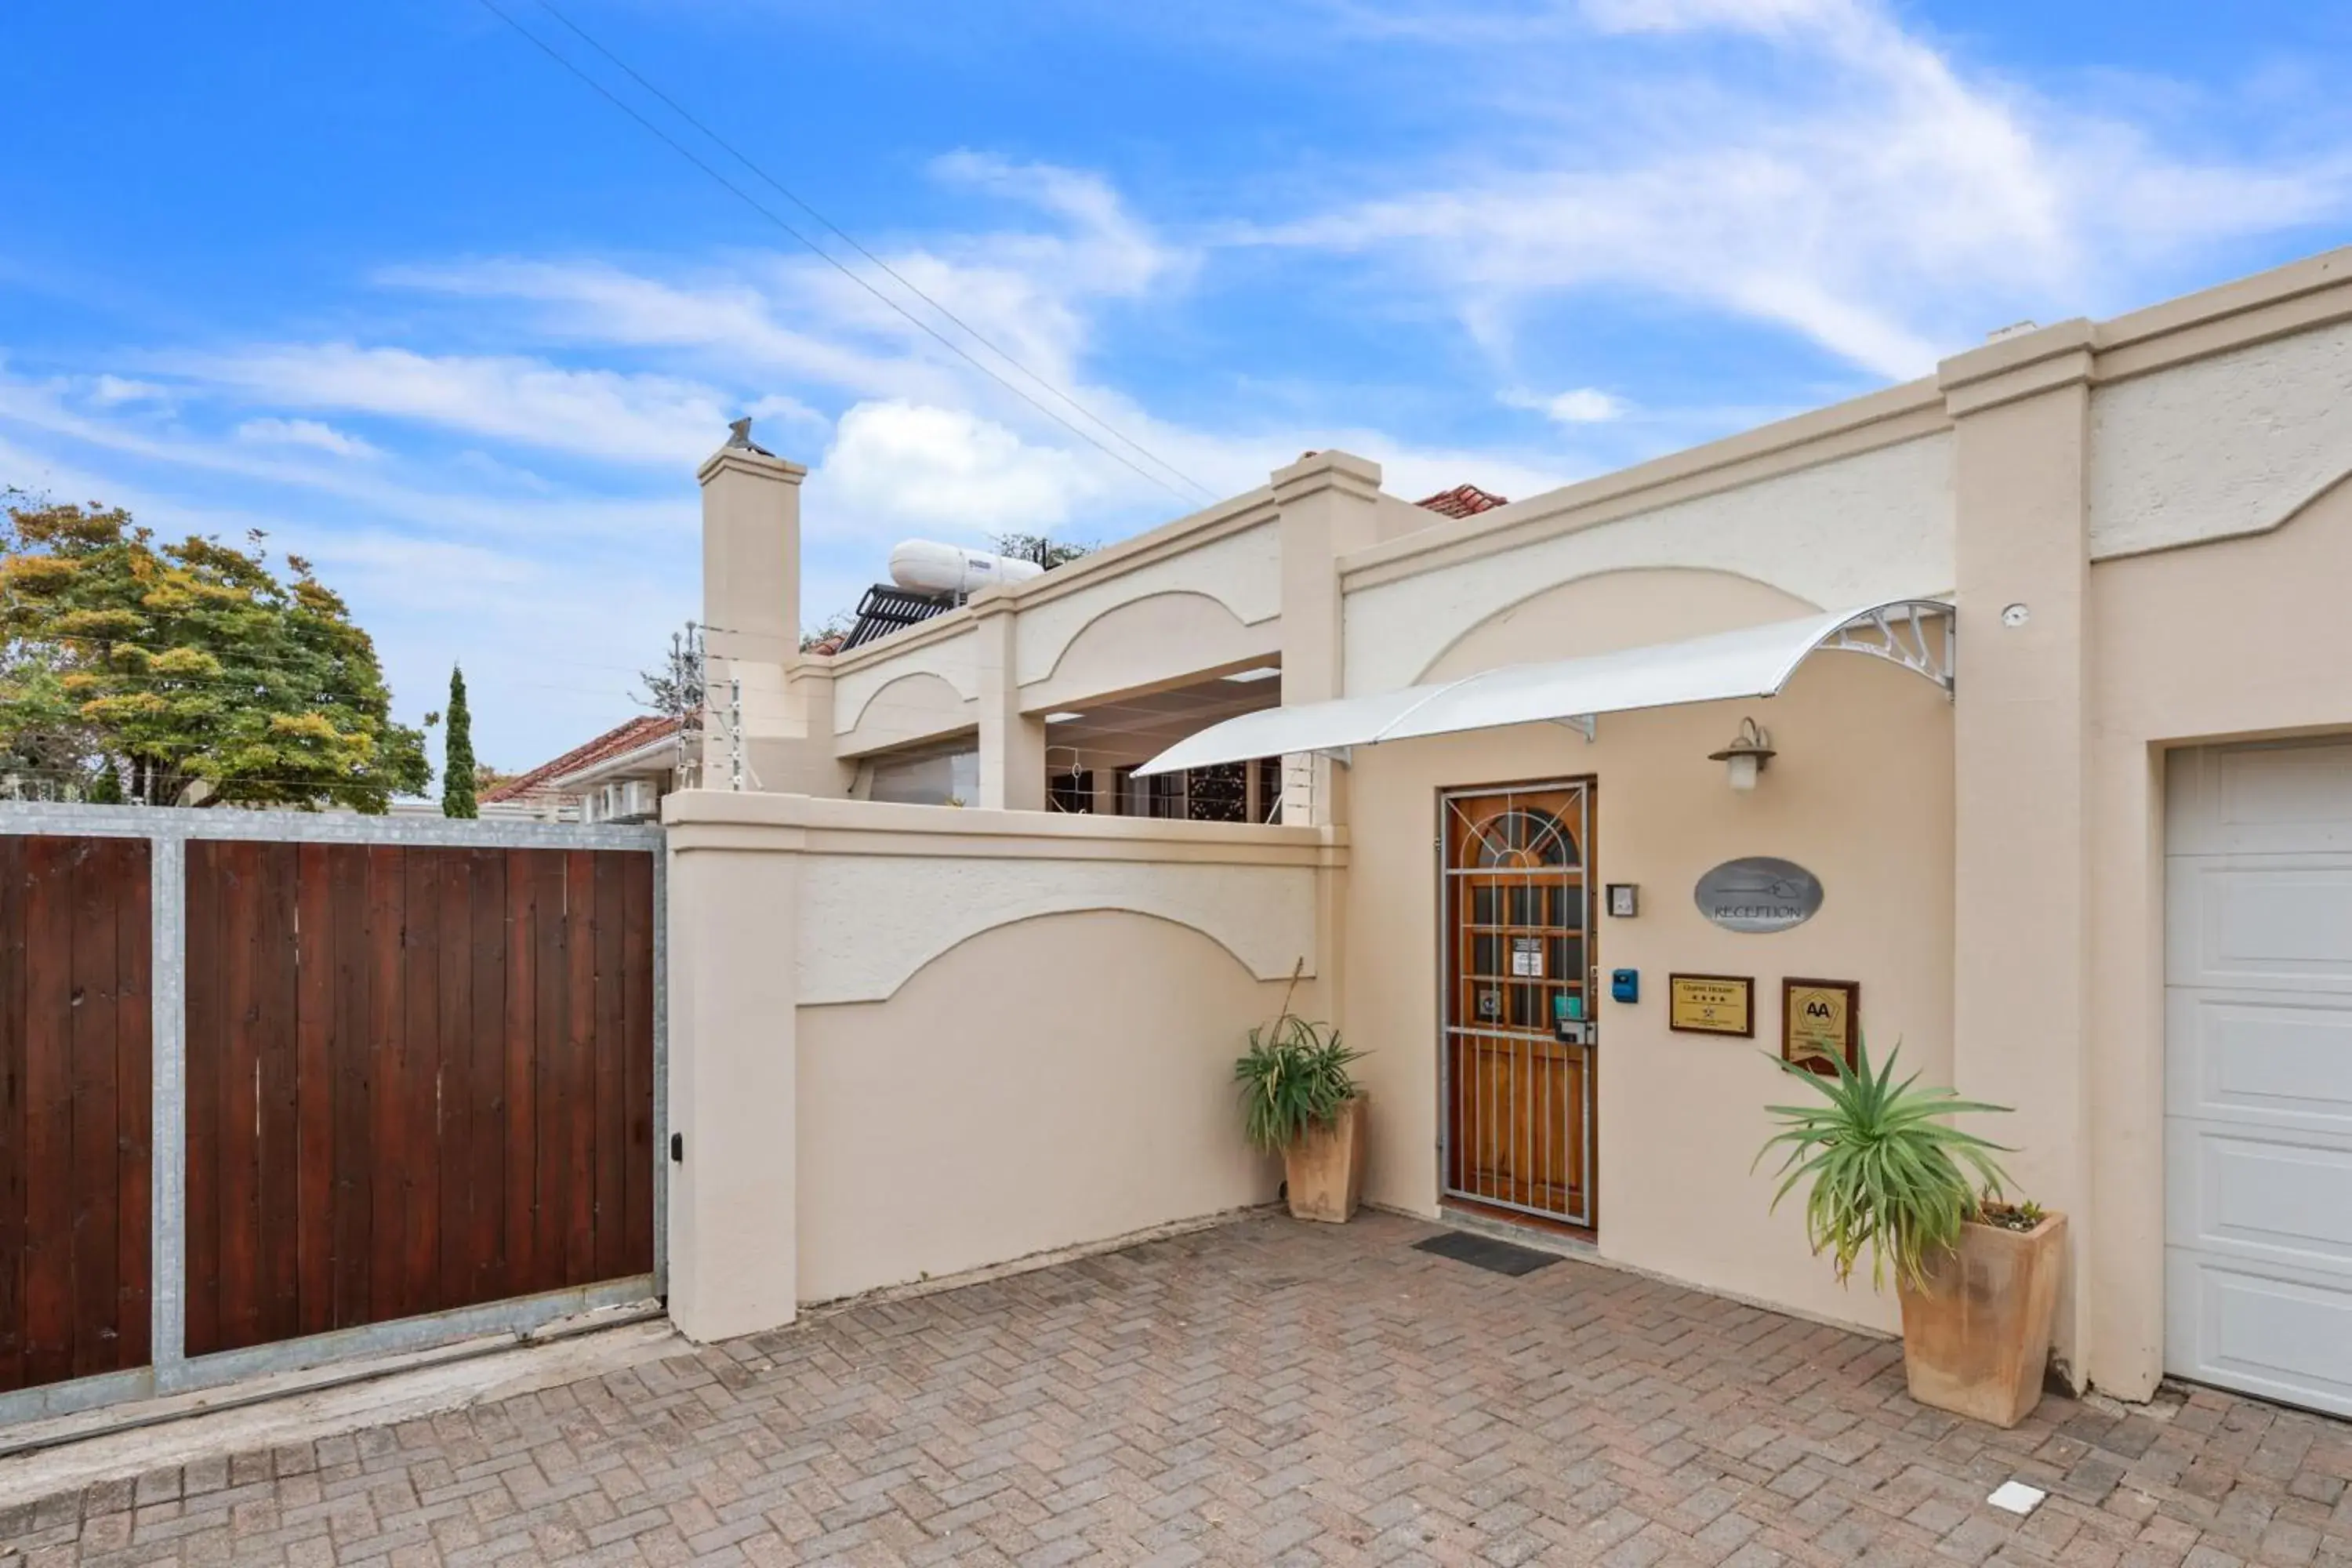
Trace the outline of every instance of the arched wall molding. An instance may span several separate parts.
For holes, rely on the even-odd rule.
[[[1644,568],[1706,568],[1749,578],[1811,605],[1870,604],[1948,589],[1954,579],[1951,435],[1941,432],[1553,536],[1349,593],[1344,610],[1346,692],[1357,695],[1402,689],[1501,604],[1606,572]],[[1707,630],[1662,624],[1655,640],[1667,640]]]
[[[945,682],[964,700],[977,700],[979,689],[974,633],[968,630],[952,637],[928,642],[837,676],[835,686],[835,733],[843,733],[855,726],[867,704],[887,687],[913,675],[931,675]]]
[[[1032,710],[1069,705],[1107,694],[1158,688],[1196,677],[1202,670],[1247,660],[1276,658],[1279,653],[1278,623],[1245,624],[1220,599],[1187,589],[1153,595],[1105,609],[1068,641],[1051,672],[1023,688],[1023,705]]]
[[[1615,568],[1548,585],[1523,595],[1461,631],[1408,684],[1450,679],[1507,663],[1582,657],[1665,640],[1762,625],[1820,612],[1827,608],[1747,574],[1695,566]],[[1482,637],[1490,638],[1545,600],[1559,600],[1563,612],[1586,595],[1611,597],[1606,622],[1575,624],[1544,647],[1464,658]],[[1671,607],[1686,619],[1670,637],[1658,635],[1659,610]]]
[[[845,722],[837,716],[835,726],[837,747],[844,754],[961,728],[973,723],[972,700],[944,678],[929,671],[913,671],[896,676],[868,692]]]
[[[1015,668],[1019,684],[1028,686],[1052,675],[1071,643],[1095,620],[1127,605],[1172,593],[1191,593],[1213,599],[1242,625],[1252,626],[1278,617],[1282,606],[1279,522],[1268,521],[1196,549],[1174,554],[1037,604],[1021,605],[1015,630]]]
[[[2285,525],[2352,475],[2352,322],[2344,322],[2196,360],[2093,390],[2087,482],[2091,556],[2095,561],[2272,531]]]
[[[803,862],[798,959],[803,1005],[886,1000],[924,966],[984,931],[1045,915],[1109,910],[1148,915],[1197,931],[1226,949],[1259,980],[1286,979],[1302,958],[1311,976],[1317,968],[1316,872],[1313,868],[1063,860],[1025,862],[974,858],[814,855]]]
[[[1288,970],[1276,977],[1265,976],[1252,969],[1247,960],[1219,936],[1188,921],[1161,913],[1114,904],[1094,904],[1071,909],[1045,910],[1025,914],[973,931],[925,958],[898,980],[887,994],[866,998],[823,1000],[803,996],[802,1005],[841,1005],[882,1003],[894,999],[929,971],[988,941],[1029,927],[1088,914],[1125,915],[1168,931],[1182,932],[1215,950],[1256,984],[1288,979]],[[1312,954],[1306,977],[1312,978]]]

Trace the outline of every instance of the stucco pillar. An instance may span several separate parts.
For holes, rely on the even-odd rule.
[[[987,809],[1044,810],[1045,804],[1045,727],[1042,721],[1021,712],[1017,662],[1015,602],[1006,594],[992,589],[970,602],[976,617],[976,662],[979,690],[979,757],[980,799],[973,804]]]
[[[782,748],[782,757],[761,774],[764,785],[770,792],[799,794],[825,798],[847,798],[856,773],[856,763],[840,760],[835,753],[835,675],[829,658],[798,655],[784,666],[785,709],[793,738]]]
[[[2021,1194],[2070,1215],[2071,1263],[2060,1309],[2055,1352],[2078,1381],[2092,1288],[2085,1268],[2098,1216],[2091,1210],[2089,1095],[2090,855],[2087,830],[2089,670],[2086,461],[2092,351],[2089,323],[2075,321],[1991,344],[1944,363],[1939,377],[1957,423],[1954,469],[1958,657],[1955,721],[1955,1082],[1963,1095],[2016,1108],[2013,1114],[1971,1118],[1973,1129],[2017,1150],[2003,1158]]]
[[[668,1061],[670,1123],[682,1158],[669,1167],[669,1316],[690,1339],[709,1342],[790,1323],[797,1302],[796,1058],[800,830],[751,829],[696,822],[697,804],[711,793],[695,790],[668,796]]]
[[[1343,451],[1313,452],[1271,475],[1280,517],[1282,700],[1286,706],[1344,696],[1342,599],[1337,567],[1339,557],[1379,540],[1380,465]],[[1344,820],[1344,773],[1328,758],[1309,755],[1284,758],[1283,821],[1290,825],[1327,826]]]
[[[745,787],[775,787],[765,775],[789,767],[779,743],[795,734],[786,700],[784,669],[799,649],[800,497],[806,468],[749,444],[748,430],[707,458],[697,473],[702,494],[702,612],[711,711],[706,715],[705,780],[714,787],[726,788],[730,774],[729,723],[724,716],[732,680],[741,681],[741,719],[751,779]]]

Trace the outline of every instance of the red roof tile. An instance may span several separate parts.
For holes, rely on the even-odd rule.
[[[559,757],[480,795],[482,804],[527,799],[550,793],[550,786],[556,780],[677,733],[679,720],[667,715],[643,715],[632,719]]]
[[[1483,490],[1474,485],[1465,484],[1422,500],[1416,505],[1451,518],[1463,519],[1507,504],[1507,498]]]

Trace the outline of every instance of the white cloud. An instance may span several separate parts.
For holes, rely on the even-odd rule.
[[[102,406],[113,406],[134,402],[157,402],[168,399],[168,390],[155,384],[103,374],[91,379],[89,395],[91,401]]]
[[[894,372],[890,360],[841,341],[836,321],[831,336],[797,330],[782,320],[777,277],[796,275],[799,265],[790,259],[758,268],[759,277],[698,273],[673,280],[643,276],[606,263],[499,258],[457,264],[386,268],[377,278],[387,284],[466,298],[525,303],[537,309],[536,322],[510,322],[563,341],[614,347],[703,350],[726,365],[789,374],[835,387],[871,391],[887,384]]]
[[[1498,399],[1507,405],[1541,414],[1555,423],[1570,426],[1604,423],[1619,419],[1628,411],[1624,401],[1598,388],[1582,387],[1548,395],[1518,391],[1505,392]]]
[[[811,531],[856,531],[877,539],[915,531],[941,532],[965,539],[1002,530],[1048,531],[1066,522],[1080,503],[1101,495],[1107,487],[1081,460],[1066,451],[1026,443],[1014,432],[964,412],[898,401],[858,404],[841,417],[833,444],[808,482],[810,504],[805,513]]]
[[[827,236],[826,247],[854,277],[814,256],[793,251],[740,258],[730,268],[678,268],[673,277],[645,276],[601,260],[557,261],[509,258],[383,269],[380,282],[462,298],[520,301],[535,308],[538,329],[567,342],[687,351],[735,377],[784,376],[863,399],[901,398],[918,402],[1036,399],[1074,417],[1033,375],[1075,395],[1093,338],[1092,302],[1167,291],[1192,276],[1198,253],[1164,243],[1098,174],[1039,163],[1019,163],[965,150],[932,161],[936,178],[1044,216],[1048,223],[868,245],[880,265]],[[992,374],[1020,390],[1012,394],[986,381]]]
[[[170,422],[137,418],[137,410],[117,410],[97,417],[68,405],[61,383],[14,377],[0,370],[0,430],[13,425],[104,456],[113,470],[152,465],[177,469],[184,479],[223,479],[325,496],[425,529],[572,542],[615,539],[646,542],[691,535],[694,512],[690,477],[653,496],[633,494],[606,482],[591,489],[557,489],[535,475],[461,452],[451,464],[468,477],[462,488],[437,488],[396,482],[342,462],[319,463],[299,447],[273,449],[193,434]],[[527,499],[489,492],[484,476],[504,491],[525,490]]]
[[[427,355],[399,348],[323,343],[260,346],[209,357],[179,356],[168,362],[194,381],[279,406],[332,409],[419,421],[483,437],[586,457],[626,462],[691,463],[721,441],[737,405],[709,384],[657,374],[570,369],[523,356]]]
[[[1584,14],[1601,31],[1630,33],[1671,33],[1713,26],[1769,34],[1801,26],[1851,23],[1859,9],[1853,0],[1585,0]]]
[[[1132,214],[1117,190],[1099,174],[1042,163],[1017,163],[986,153],[963,149],[933,161],[933,171],[941,178],[1027,203],[1065,221],[1066,227],[1055,233],[995,232],[961,243],[956,251],[1012,269],[1058,291],[1090,297],[1136,297],[1186,273],[1199,259],[1193,252],[1169,245]]]
[[[304,447],[342,457],[376,458],[383,455],[380,449],[365,440],[313,419],[268,417],[246,420],[236,427],[234,434],[238,440],[256,445]]]
[[[2340,155],[2273,165],[2173,153],[2128,122],[2040,99],[1913,36],[1876,0],[1587,0],[1585,37],[1537,34],[1514,45],[1466,22],[1458,32],[1497,105],[1480,123],[1486,144],[1440,148],[1421,174],[1384,179],[1381,193],[1260,231],[1262,240],[1356,254],[1398,267],[1404,289],[1441,289],[1489,349],[1507,357],[1513,324],[1532,310],[1580,290],[1610,287],[1785,329],[1877,376],[1913,377],[1998,322],[2043,311],[2095,311],[2135,302],[2138,278],[2199,247],[2308,223],[2344,210],[2352,194],[2352,162]],[[1672,37],[1730,32],[1739,48]]]

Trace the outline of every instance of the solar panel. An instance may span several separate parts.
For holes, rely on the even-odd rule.
[[[888,584],[875,584],[866,591],[856,610],[857,620],[842,645],[842,651],[847,651],[935,616],[953,605],[951,600],[920,595]]]

